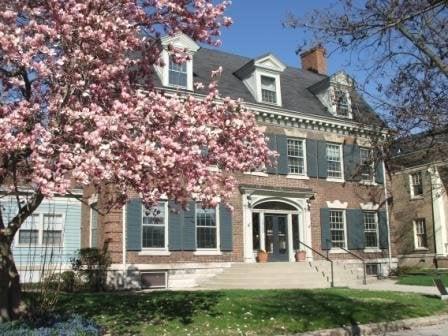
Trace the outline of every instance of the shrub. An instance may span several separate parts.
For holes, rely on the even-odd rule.
[[[95,291],[102,291],[106,290],[107,270],[111,263],[110,255],[107,248],[108,244],[105,244],[105,246],[102,250],[95,248],[83,248],[78,251],[78,257],[71,260],[72,268],[85,283],[88,290]]]
[[[87,336],[92,336],[101,335],[101,328],[95,323],[84,318],[79,315],[73,315],[68,318],[63,318],[60,316],[53,316],[43,321],[42,320],[38,323],[33,323],[22,321],[18,321],[8,322],[0,324],[0,335],[7,336],[76,336],[80,335]]]
[[[61,290],[67,292],[73,292],[75,288],[76,280],[76,276],[74,271],[65,271],[61,274],[60,278],[61,280]]]

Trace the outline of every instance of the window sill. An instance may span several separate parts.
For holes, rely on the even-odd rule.
[[[423,200],[424,198],[424,196],[423,195],[419,195],[417,196],[411,196],[410,200]]]
[[[263,177],[268,177],[269,175],[267,173],[263,172],[246,172],[243,174],[256,176]]]
[[[365,253],[381,253],[382,251],[381,249],[377,248],[366,248],[362,251]]]
[[[209,250],[203,249],[205,250],[198,250],[193,252],[193,255],[199,255],[197,256],[204,255],[222,255],[222,252],[218,250]]]
[[[418,247],[413,250],[418,251],[420,252],[423,251],[429,251],[429,248],[423,247]]]
[[[171,252],[167,250],[159,250],[153,249],[155,250],[143,250],[138,253],[139,256],[170,256],[171,254]]]
[[[326,181],[330,182],[343,183],[345,182],[343,178],[327,178]]]
[[[333,248],[329,250],[329,253],[332,254],[347,254],[348,252],[342,249],[338,248]]]
[[[289,174],[285,177],[290,179],[305,180],[309,180],[310,178],[308,176],[304,175],[297,175],[293,174]]]
[[[361,180],[359,183],[363,185],[373,186],[377,186],[379,184],[374,181],[366,180]]]

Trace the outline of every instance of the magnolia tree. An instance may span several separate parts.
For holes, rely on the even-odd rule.
[[[93,186],[99,194],[104,187],[113,186],[115,204],[123,204],[131,191],[139,193],[147,207],[156,202],[162,194],[184,205],[191,195],[210,207],[229,196],[235,184],[232,173],[252,170],[265,164],[271,154],[252,114],[238,101],[220,97],[215,81],[208,88],[208,94],[198,98],[182,95],[165,95],[153,87],[154,65],[161,65],[160,57],[161,49],[159,35],[183,32],[196,41],[218,46],[220,28],[232,24],[223,14],[228,1],[217,4],[210,0],[4,0],[0,4],[0,79],[1,83],[0,118],[0,179],[3,195],[16,198],[18,210],[12,220],[0,220],[0,313],[3,320],[15,318],[24,310],[21,300],[19,278],[11,251],[11,244],[20,226],[46,197],[69,194],[71,185]],[[181,51],[169,48],[176,63],[184,61],[189,57]],[[203,148],[208,148],[207,155],[203,155]]]

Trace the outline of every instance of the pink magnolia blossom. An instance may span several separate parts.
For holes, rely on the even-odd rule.
[[[217,83],[212,82],[207,98],[166,96],[154,87],[154,65],[161,65],[159,35],[182,32],[198,42],[219,45],[220,27],[231,25],[231,19],[223,16],[229,1],[216,4],[210,0],[55,0],[38,1],[2,0],[0,4],[0,78],[3,93],[0,103],[0,178],[3,188],[10,188],[14,180],[31,187],[34,192],[50,197],[56,194],[67,194],[72,185],[92,186],[99,192],[111,185],[116,195],[114,202],[123,203],[131,192],[138,192],[148,205],[154,203],[163,194],[184,204],[192,194],[206,205],[215,205],[219,200],[228,198],[236,184],[234,173],[254,170],[266,163],[272,154],[267,147],[263,134],[257,127],[253,114],[239,101],[220,98]],[[184,51],[172,49],[176,62],[185,62],[189,57]],[[203,154],[202,148],[208,148],[207,156]],[[222,67],[213,73],[220,75]]]

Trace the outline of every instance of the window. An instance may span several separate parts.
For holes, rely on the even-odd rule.
[[[21,245],[39,245],[39,214],[31,214],[22,225],[19,231],[18,242]]]
[[[153,207],[149,209],[144,209],[143,213],[142,224],[142,248],[165,248],[165,203],[161,202],[158,206]]]
[[[330,210],[329,214],[330,218],[329,217],[330,228],[331,246],[337,248],[345,248],[346,244],[345,243],[345,218],[343,210]]]
[[[341,90],[336,90],[335,94],[336,100],[336,115],[338,116],[345,117],[349,117],[349,104],[348,100],[347,93]]]
[[[205,209],[197,205],[196,210],[196,223],[197,245],[198,249],[217,249],[217,235],[216,214],[216,210],[213,208],[207,208]]]
[[[368,248],[378,248],[378,231],[377,214],[374,212],[364,212],[364,223],[365,243],[365,247]]]
[[[328,177],[338,179],[342,179],[342,162],[341,158],[342,156],[341,149],[341,145],[333,144],[328,144],[327,142],[326,149],[328,168],[327,173]]]
[[[421,218],[422,219],[417,219],[414,221],[415,241],[415,247],[418,249],[426,249],[427,247],[427,241],[426,226],[425,219]]]
[[[96,248],[98,244],[97,239],[98,220],[98,216],[97,203],[95,203],[91,205],[90,213],[91,211],[90,226],[90,247],[95,248]]]
[[[170,57],[169,64],[169,83],[170,85],[182,87],[186,88],[187,86],[187,64],[185,63],[179,64],[175,63]]]
[[[42,245],[62,245],[62,236],[63,216],[60,214],[43,214],[43,228]]]
[[[288,162],[288,171],[290,174],[305,175],[304,147],[304,140],[287,139]]]
[[[18,233],[18,244],[24,246],[29,245],[40,246],[38,245],[49,246],[63,246],[63,234],[64,216],[61,214],[48,214],[50,213],[42,214],[35,213],[30,216],[27,219],[22,225]]]
[[[261,84],[262,102],[271,103],[276,104],[277,102],[276,81],[275,78],[265,76],[261,76]]]
[[[372,181],[373,179],[373,171],[372,167],[373,167],[372,163],[371,150],[364,148],[360,148],[360,172],[361,180],[364,181]]]
[[[253,246],[253,250],[256,251],[260,250],[261,247],[260,242],[261,237],[260,234],[260,214],[253,211],[252,216],[252,232]]]
[[[376,276],[380,275],[380,264],[378,263],[367,263],[366,266],[366,274],[369,275]]]
[[[410,175],[411,191],[411,195],[412,197],[416,197],[423,196],[423,189],[422,178],[422,174],[421,172],[417,172]]]

